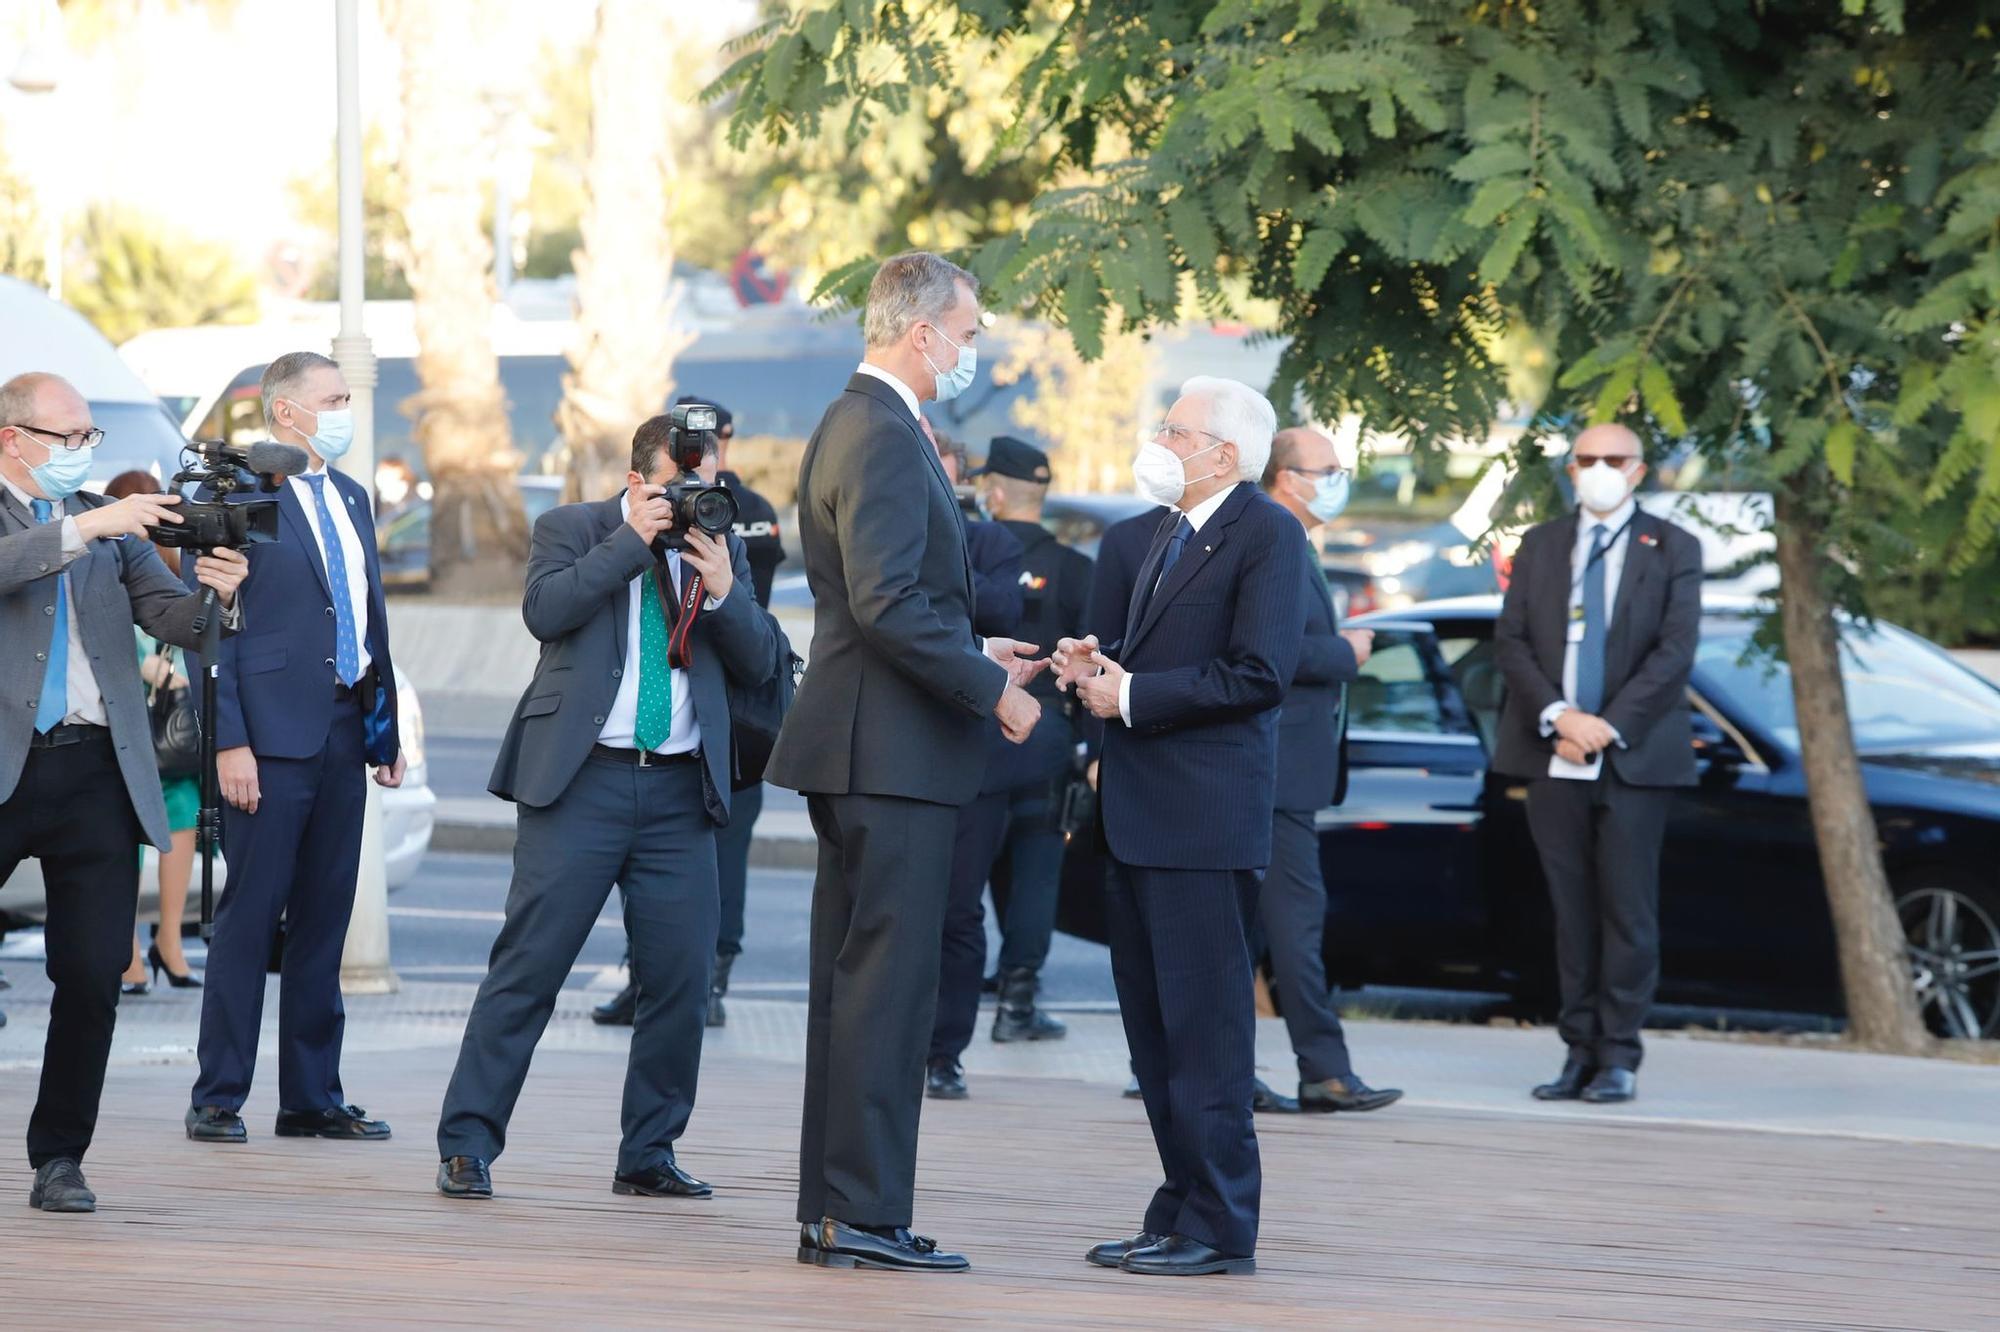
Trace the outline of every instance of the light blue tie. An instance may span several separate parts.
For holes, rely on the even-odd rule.
[[[325,567],[336,619],[336,675],[342,685],[352,686],[359,677],[357,628],[354,619],[343,546],[325,496],[326,474],[308,474],[304,479],[313,492],[317,508],[318,524],[325,551]]]
[[[1596,714],[1602,707],[1605,681],[1606,637],[1606,529],[1600,522],[1592,527],[1592,544],[1583,580],[1584,626],[1576,663],[1576,706],[1585,713]]]
[[[52,637],[36,715],[37,733],[46,733],[63,722],[68,713],[67,686],[68,633],[67,626],[66,578],[59,570],[56,579]],[[45,499],[35,499],[30,503],[37,523],[47,523],[53,518],[53,504]]]

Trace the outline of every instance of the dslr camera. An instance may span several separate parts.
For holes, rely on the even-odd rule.
[[[169,493],[179,493],[189,482],[207,490],[208,500],[185,500],[175,511],[183,521],[148,527],[148,537],[160,546],[201,550],[234,549],[277,541],[279,517],[276,499],[258,498],[232,503],[225,501],[234,493],[253,489],[268,495],[278,491],[282,477],[306,471],[309,460],[302,449],[278,443],[256,444],[243,451],[215,441],[196,441],[183,449],[183,467],[168,484]]]
[[[695,471],[716,447],[717,411],[712,405],[689,403],[670,407],[669,451],[682,477],[677,483],[665,489],[662,497],[671,505],[675,524],[655,537],[655,550],[663,556],[667,550],[685,549],[687,532],[697,530],[719,538],[730,532],[738,517],[738,504],[726,486],[702,484]]]

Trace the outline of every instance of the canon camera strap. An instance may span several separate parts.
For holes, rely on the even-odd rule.
[[[668,560],[656,561],[652,581],[670,626],[669,647],[669,666],[674,669],[686,669],[691,661],[691,637],[695,622],[705,601],[704,577],[697,571],[689,570],[683,580],[684,586],[677,605],[667,594],[669,571]]]

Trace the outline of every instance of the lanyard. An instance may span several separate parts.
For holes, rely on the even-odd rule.
[[[1634,514],[1630,517],[1598,547],[1588,554],[1583,570],[1573,577],[1570,587],[1570,599],[1574,603],[1591,566],[1600,559],[1605,557],[1632,527],[1638,515],[1635,509]]]

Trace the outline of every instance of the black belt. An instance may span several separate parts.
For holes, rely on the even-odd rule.
[[[108,741],[110,733],[107,727],[91,724],[61,724],[44,733],[36,732],[31,733],[29,744],[30,749],[60,747],[87,742]]]
[[[357,692],[355,687],[343,684],[336,680],[333,696],[335,702],[345,702],[355,698]]]
[[[669,754],[661,754],[634,748],[612,747],[594,743],[590,751],[590,757],[642,767],[650,767],[697,762],[701,756],[700,750]]]

